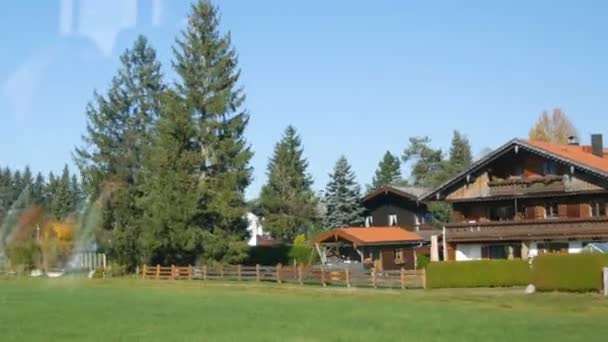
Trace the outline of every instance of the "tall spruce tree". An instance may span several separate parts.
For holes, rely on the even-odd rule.
[[[146,227],[140,238],[145,260],[153,263],[176,264],[193,263],[200,249],[203,232],[199,218],[201,214],[199,207],[199,176],[196,171],[202,163],[202,157],[197,143],[198,133],[189,108],[174,92],[168,92],[163,98],[163,107],[154,139],[151,152],[146,160],[144,176],[145,180],[143,188],[144,196],[141,201],[143,212],[143,223]]]
[[[383,157],[384,158],[380,161],[374,177],[372,181],[371,189],[376,189],[388,185],[392,185],[396,183],[404,183],[402,180],[401,170],[400,166],[401,162],[398,157],[393,155],[390,151],[387,151]]]
[[[465,170],[472,164],[473,160],[470,144],[468,138],[456,130],[454,131],[449,154],[449,162],[450,172],[449,176],[452,177],[461,172]]]
[[[324,202],[326,209],[323,221],[325,229],[331,229],[340,227],[357,226],[361,226],[363,222],[363,208],[361,204],[361,199],[360,186],[357,184],[355,175],[345,156],[341,156],[336,163],[332,174],[330,174],[330,180],[326,187],[324,198]]]
[[[73,212],[74,208],[73,198],[72,196],[70,184],[70,174],[68,166],[66,165],[63,170],[62,174],[56,184],[53,195],[51,199],[51,205],[50,210],[52,215],[57,219],[61,220],[67,218]]]
[[[303,156],[303,150],[301,140],[293,126],[288,126],[282,138],[275,146],[274,152],[267,168],[267,182],[262,188],[260,202],[264,218],[264,228],[270,232],[273,237],[291,242],[297,234],[305,233],[312,229],[317,220],[317,200],[311,188],[313,182],[311,176],[307,173],[308,163]]]
[[[46,185],[44,177],[40,172],[36,176],[32,186],[32,202],[38,206],[45,206],[46,200]]]
[[[173,66],[179,77],[176,89],[196,122],[198,147],[201,154],[202,160],[198,168],[200,181],[199,191],[200,213],[199,219],[201,226],[207,228],[203,249],[203,257],[209,259],[233,259],[234,253],[241,254],[247,233],[245,216],[247,209],[244,193],[252,178],[249,164],[252,154],[243,134],[249,120],[249,114],[243,107],[245,96],[243,90],[239,85],[240,72],[236,52],[232,45],[229,34],[222,34],[219,29],[219,18],[218,9],[208,1],[201,0],[192,5],[187,27],[176,42]],[[217,245],[219,240],[241,241],[244,243],[234,243]]]
[[[120,58],[121,65],[105,96],[96,93],[94,101],[87,106],[88,123],[87,133],[83,138],[85,146],[76,149],[75,158],[87,187],[88,193],[101,198],[103,208],[99,234],[103,234],[102,246],[108,250],[117,262],[133,267],[142,261],[137,244],[141,230],[141,210],[136,204],[142,195],[139,189],[142,185],[142,166],[151,138],[151,133],[158,117],[160,96],[164,88],[162,81],[161,66],[156,57],[156,52],[150,45],[145,37],[139,36],[132,48],[125,51]]]

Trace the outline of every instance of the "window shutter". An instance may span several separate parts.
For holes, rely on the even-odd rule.
[[[529,206],[527,207],[526,208],[526,219],[534,219],[536,215],[535,208],[534,206]]]
[[[580,205],[578,204],[568,204],[567,207],[567,217],[572,218],[576,218],[580,216]]]
[[[558,207],[558,214],[560,218],[563,218],[568,217],[568,205],[566,204],[559,204]]]
[[[588,204],[580,204],[580,217],[591,217],[591,206]]]
[[[545,208],[541,206],[536,206],[535,209],[535,214],[534,218],[537,219],[541,219],[545,217]]]

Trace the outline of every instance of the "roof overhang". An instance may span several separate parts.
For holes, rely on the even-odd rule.
[[[419,198],[414,195],[396,188],[391,186],[383,186],[368,193],[362,198],[362,202],[367,202],[378,196],[381,196],[389,194],[393,194],[399,197],[401,197],[411,201],[418,202]]]
[[[578,169],[603,179],[608,180],[608,173],[579,162],[550,152],[538,147],[534,146],[523,140],[517,139],[513,139],[492,152],[483,158],[473,164],[466,170],[460,173],[444,183],[432,191],[421,196],[420,201],[430,201],[443,199],[442,192],[457,184],[461,181],[466,180],[467,176],[478,172],[490,163],[507,154],[513,151],[519,152],[519,150],[525,151],[572,166]]]

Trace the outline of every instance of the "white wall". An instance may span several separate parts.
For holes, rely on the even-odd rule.
[[[574,254],[581,253],[583,248],[582,243],[582,241],[570,241],[569,244],[568,253],[570,254]]]
[[[456,261],[462,261],[481,260],[482,257],[481,252],[481,244],[456,244]]]

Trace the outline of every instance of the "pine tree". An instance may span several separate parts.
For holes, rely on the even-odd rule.
[[[199,224],[201,212],[198,204],[199,177],[196,171],[203,161],[196,141],[198,136],[195,122],[192,119],[190,110],[176,94],[169,92],[164,97],[164,104],[151,152],[146,160],[144,190],[145,195],[142,199],[143,223],[146,227],[141,236],[144,259],[152,263],[173,264],[193,263],[200,249],[204,228],[212,231],[211,227],[203,227]],[[128,235],[120,238],[129,239]]]
[[[239,253],[243,246],[236,244],[228,244],[217,247],[217,239],[208,234],[217,234],[224,236],[231,236],[230,241],[243,241],[247,235],[245,214],[247,210],[244,192],[251,181],[251,169],[249,165],[252,153],[244,137],[244,132],[249,120],[249,114],[243,107],[245,96],[239,82],[240,73],[236,52],[232,46],[229,34],[220,34],[218,9],[208,1],[202,0],[192,5],[187,27],[175,44],[173,66],[179,77],[177,90],[196,122],[198,147],[202,157],[202,161],[198,168],[200,181],[199,192],[201,226],[214,228],[207,234],[207,246],[203,246],[204,258],[210,258],[206,251],[213,251],[213,258],[218,259],[232,258],[231,253]]]
[[[83,138],[86,147],[76,149],[75,158],[89,194],[102,199],[103,213],[98,234],[103,236],[102,247],[111,250],[116,261],[134,268],[141,260],[136,243],[141,230],[141,210],[136,204],[142,195],[139,189],[142,185],[142,167],[151,139],[151,135],[158,117],[160,96],[164,88],[162,81],[161,66],[156,57],[156,52],[149,44],[145,37],[139,36],[131,49],[127,49],[120,57],[121,65],[105,96],[94,94],[95,100],[87,106],[88,123],[87,133]],[[112,241],[110,245],[104,241]]]
[[[346,158],[342,156],[337,161],[332,174],[330,174],[330,180],[326,188],[324,199],[324,203],[326,207],[326,212],[323,219],[325,229],[331,229],[340,227],[361,226],[363,222],[363,209],[361,202],[360,186],[357,184],[355,175],[350,166]]]
[[[404,163],[413,162],[411,175],[414,179],[414,185],[428,188],[432,188],[440,184],[446,179],[445,168],[445,162],[443,156],[443,152],[439,149],[433,149],[430,145],[431,140],[427,137],[411,137],[410,144],[405,150],[402,157]]]
[[[70,174],[68,166],[66,165],[63,170],[61,178],[57,181],[56,186],[54,190],[54,195],[51,200],[51,212],[53,216],[57,219],[62,220],[67,218],[73,211],[73,198],[70,189]]]
[[[45,206],[46,198],[46,185],[44,177],[40,172],[36,176],[32,186],[32,202],[38,206]]]
[[[267,183],[263,186],[260,198],[264,219],[264,228],[276,238],[292,242],[296,235],[306,232],[311,229],[317,220],[317,201],[311,188],[312,184],[312,177],[307,173],[308,163],[303,156],[303,149],[301,145],[301,140],[293,126],[288,126],[280,142],[275,145],[274,153],[267,167]]]
[[[78,180],[78,178],[76,174],[71,175],[70,186],[70,191],[72,198],[73,205],[73,209],[76,210],[80,207],[81,203],[83,200],[83,196],[80,184]]]
[[[473,160],[470,143],[468,139],[458,131],[454,131],[454,132],[449,155],[449,177],[452,177],[461,172],[465,170],[472,164]]]
[[[374,177],[372,181],[371,189],[377,189],[383,186],[392,185],[396,183],[401,182],[401,170],[400,165],[401,163],[398,157],[393,155],[390,151],[387,151],[382,159],[379,163]]]

